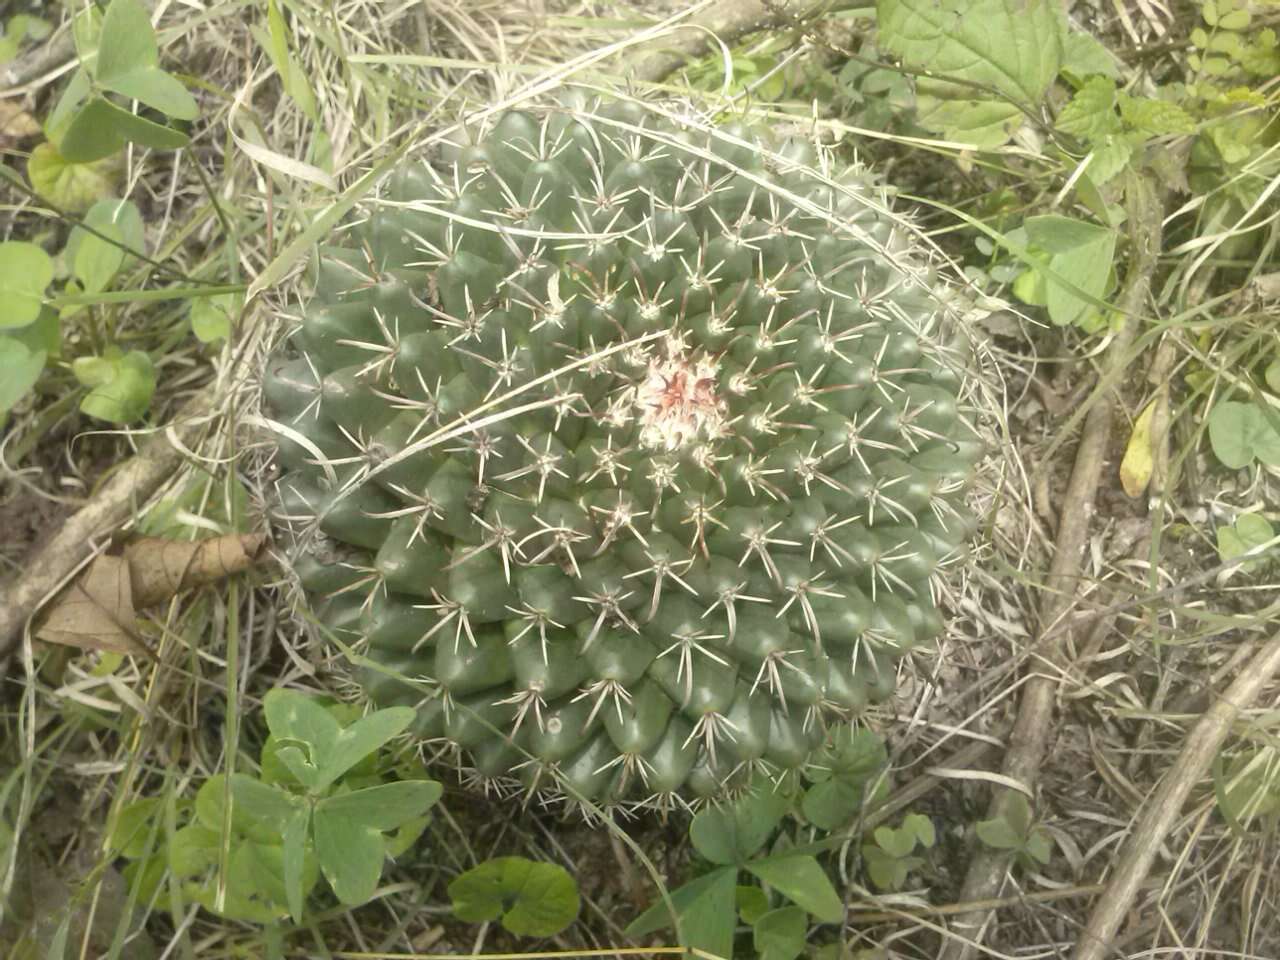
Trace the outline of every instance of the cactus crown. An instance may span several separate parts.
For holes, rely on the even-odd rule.
[[[581,104],[505,113],[474,142],[449,146],[435,163],[401,168],[342,242],[320,250],[314,293],[299,327],[270,361],[263,389],[278,441],[280,514],[295,534],[295,568],[321,619],[364,653],[359,679],[374,702],[417,705],[419,735],[452,741],[484,782],[558,791],[604,804],[714,798],[753,773],[800,770],[820,745],[827,720],[852,715],[892,690],[897,657],[941,631],[931,578],[966,539],[969,523],[957,499],[979,450],[956,401],[962,382],[935,343],[940,308],[924,268],[867,176],[854,170],[836,184],[812,170],[826,161],[803,139],[775,143],[755,128],[683,125],[633,103]]]

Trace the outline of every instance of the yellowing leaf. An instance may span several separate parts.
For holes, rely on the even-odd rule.
[[[1120,466],[1120,480],[1125,493],[1133,499],[1142,495],[1150,483],[1154,466],[1154,447],[1152,433],[1152,423],[1159,400],[1154,400],[1149,403],[1136,420]]]
[[[59,209],[73,213],[83,213],[97,201],[113,193],[119,165],[118,157],[110,157],[91,163],[72,163],[66,160],[52,143],[41,143],[33,150],[28,161],[28,176],[36,193]]]

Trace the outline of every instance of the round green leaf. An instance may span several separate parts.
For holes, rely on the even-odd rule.
[[[1275,360],[1270,363],[1265,372],[1265,380],[1271,391],[1277,395],[1280,395],[1280,360]]]
[[[806,790],[802,802],[802,810],[806,819],[821,829],[831,831],[852,820],[862,806],[864,794],[864,782],[846,776],[835,776],[812,785]]]
[[[1280,465],[1280,433],[1263,410],[1254,403],[1223,401],[1214,408],[1209,417],[1208,427],[1211,446],[1218,459],[1230,469],[1242,469],[1249,466],[1257,459],[1270,466]],[[1280,422],[1280,412],[1272,411],[1271,417]]]
[[[94,202],[112,193],[116,160],[112,158],[91,163],[72,163],[66,160],[52,143],[42,143],[34,149],[28,162],[28,176],[33,188],[39,196],[57,208],[73,213],[80,213],[90,208]]]
[[[195,298],[191,301],[190,318],[193,333],[202,343],[210,343],[229,338],[232,327],[232,316],[237,311],[235,295]]]
[[[54,277],[52,259],[37,245],[21,241],[0,242],[0,329],[24,327],[35,321],[40,314],[44,290]]]
[[[933,823],[927,816],[920,814],[909,814],[905,817],[902,825],[903,829],[911,831],[922,847],[931,848],[936,841],[936,833]]]
[[[0,417],[7,413],[34,385],[45,365],[46,355],[44,351],[32,350],[25,344],[11,337],[0,335]]]
[[[804,910],[793,906],[772,910],[765,914],[754,924],[753,933],[754,945],[762,960],[795,960],[804,950],[808,928],[808,921]]]
[[[65,256],[82,288],[87,294],[103,291],[125,263],[128,250],[143,252],[145,247],[145,231],[141,215],[136,206],[128,200],[104,199],[94,204],[84,218],[84,224],[113,242],[80,227],[75,228],[68,239]]]
[[[757,788],[751,792],[735,799],[731,803],[716,807],[707,807],[695,817],[690,827],[690,838],[700,854],[714,864],[742,864],[762,847],[789,807],[789,798],[767,788]]]
[[[89,416],[112,423],[123,424],[139,419],[146,413],[156,385],[154,368],[148,355],[140,351],[133,351],[120,357],[117,350],[114,356],[79,358],[72,363],[72,370],[79,381],[93,389],[80,403],[80,410]]]
[[[1220,526],[1217,531],[1217,544],[1220,556],[1224,562],[1232,560],[1273,539],[1275,534],[1271,524],[1261,514],[1254,513],[1240,515],[1233,526]],[[1262,559],[1244,562],[1240,568],[1248,573],[1257,569]]]
[[[1003,816],[988,820],[981,821],[975,825],[975,831],[979,839],[988,846],[997,849],[1020,849],[1024,842],[1025,836],[1017,831]]]
[[[869,786],[884,779],[879,775],[887,763],[887,752],[882,738],[871,731],[845,725],[836,730],[820,758],[805,775],[815,782],[804,792],[801,807],[806,819],[822,829],[833,830],[850,821],[871,798],[865,795]]]
[[[1028,836],[1025,847],[1026,853],[1039,863],[1047,865],[1051,858],[1052,849],[1049,835],[1044,830],[1037,828]]]
[[[455,914],[464,921],[479,922],[500,919],[504,928],[515,935],[546,937],[559,933],[571,924],[579,912],[580,902],[577,885],[567,871],[555,864],[537,863],[521,857],[504,857],[486,861],[452,881],[448,888]]]
[[[196,103],[182,84],[159,68],[159,51],[147,9],[137,0],[112,0],[103,21],[99,53],[95,68],[95,78],[101,86],[128,98],[137,100],[169,116],[187,120],[194,119],[197,113]]]

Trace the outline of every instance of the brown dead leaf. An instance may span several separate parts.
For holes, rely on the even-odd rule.
[[[40,123],[15,100],[0,100],[0,145],[13,144],[40,134],[42,130]]]
[[[194,542],[145,537],[126,546],[123,556],[103,555],[96,558],[82,577],[69,587],[56,603],[36,635],[39,640],[88,649],[134,654],[151,652],[137,635],[136,611],[162,603],[181,592],[212,583],[250,568],[260,557],[267,538],[261,535],[227,535]]]
[[[265,544],[265,537],[261,535],[226,535],[195,542],[169,540],[161,538],[145,538],[132,542],[126,547],[125,556],[131,572],[133,602],[140,609],[161,603],[184,591],[208,584],[244,571],[257,560]]]
[[[136,620],[129,567],[122,556],[99,555],[84,575],[73,584],[54,606],[47,619],[35,635],[43,641],[89,649],[125,653],[139,653],[139,646],[134,637]]]

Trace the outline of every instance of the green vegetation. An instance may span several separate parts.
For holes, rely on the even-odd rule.
[[[17,958],[413,956],[674,944],[760,960],[864,960],[938,953],[972,937],[1009,956],[1077,935],[1196,726],[1275,628],[1280,512],[1280,218],[1280,4],[1255,0],[1071,7],[1046,0],[894,0],[793,11],[653,82],[597,52],[652,25],[648,9],[618,6],[606,17],[400,4],[377,18],[354,0],[217,0],[201,5],[65,1],[17,9],[0,26],[3,232],[0,257],[0,578],[22,581],[29,546],[95,497],[148,437],[181,436],[184,464],[95,532],[108,555],[136,534],[185,541],[274,530],[268,558],[246,574],[185,589],[123,626],[141,653],[0,640],[0,950]],[[1280,812],[1278,720],[1262,699],[1237,716],[1210,770],[1200,771],[1117,949],[1280,956],[1268,875]],[[1066,482],[1096,409],[1115,407],[1065,616],[1041,623],[1058,530],[1072,522]],[[1016,777],[999,771],[1021,693],[1044,676],[1056,683],[1046,758]],[[975,925],[964,874],[987,856],[998,866],[997,921]],[[711,402],[680,393],[690,424],[646,413],[670,404],[672,386],[714,369]]]

